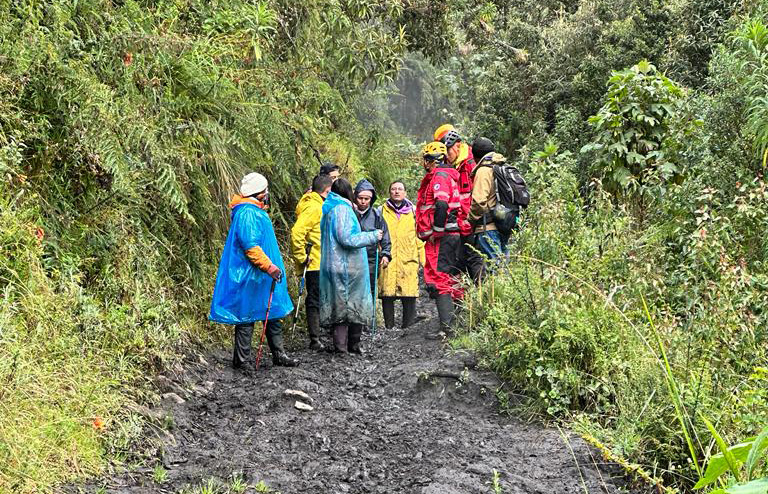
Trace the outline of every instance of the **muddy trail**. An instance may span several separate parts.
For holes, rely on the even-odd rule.
[[[258,374],[246,375],[230,368],[230,350],[219,351],[187,366],[182,375],[157,379],[158,391],[165,394],[162,406],[143,413],[156,419],[158,435],[154,456],[144,459],[144,467],[108,477],[87,486],[69,487],[65,492],[164,493],[187,492],[226,492],[232,478],[240,478],[252,486],[260,482],[281,493],[415,493],[427,494],[503,493],[603,493],[628,492],[620,467],[605,463],[600,454],[574,435],[563,436],[561,432],[499,414],[496,392],[500,384],[493,373],[475,369],[475,359],[463,352],[451,352],[444,343],[425,338],[430,325],[437,324],[432,301],[420,299],[418,311],[423,320],[408,329],[380,331],[375,340],[365,334],[366,356],[335,356],[303,350],[292,353],[303,361],[299,368],[272,367],[268,354]],[[302,411],[295,407],[297,399],[284,393],[290,389],[308,393],[313,411]],[[204,490],[218,484],[222,490]],[[266,492],[252,487],[246,492]]]

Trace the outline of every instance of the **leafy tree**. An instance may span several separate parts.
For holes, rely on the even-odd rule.
[[[647,61],[642,61],[631,68],[614,73],[608,82],[609,88],[604,98],[605,103],[596,115],[590,117],[589,121],[597,133],[592,143],[583,147],[581,152],[596,151],[595,171],[604,177],[606,188],[631,197],[637,197],[641,201],[659,186],[680,172],[678,166],[668,151],[672,121],[680,116],[680,106],[684,93],[678,85],[658,72],[655,67]]]

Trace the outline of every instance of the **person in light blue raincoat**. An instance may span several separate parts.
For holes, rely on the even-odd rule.
[[[340,178],[334,182],[331,191],[323,204],[321,226],[320,302],[320,317],[322,325],[332,327],[335,352],[342,353],[350,352],[360,354],[360,339],[363,327],[371,322],[373,315],[373,303],[371,292],[366,247],[376,244],[382,237],[381,229],[363,233],[352,205],[353,195],[352,188],[347,180]]]
[[[218,270],[209,317],[212,321],[235,326],[233,368],[250,369],[251,345],[255,321],[264,321],[269,310],[266,334],[274,365],[293,367],[299,363],[288,356],[284,350],[281,319],[292,312],[293,305],[288,293],[286,280],[282,275],[285,269],[272,224],[267,212],[268,182],[262,174],[250,173],[243,178],[239,194],[234,196],[230,204],[232,220]],[[270,293],[272,298],[270,307]]]

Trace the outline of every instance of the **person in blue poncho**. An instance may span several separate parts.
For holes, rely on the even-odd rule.
[[[288,293],[286,280],[282,274],[285,270],[281,254],[278,247],[272,223],[267,213],[268,181],[262,174],[250,173],[242,179],[240,194],[234,196],[229,205],[232,220],[218,270],[209,317],[213,322],[235,325],[233,367],[246,370],[251,368],[250,356],[254,323],[265,319],[273,279],[275,286],[267,323],[266,334],[274,365],[292,367],[298,365],[298,361],[289,357],[284,350],[281,319],[292,312],[293,305]]]
[[[334,182],[330,192],[322,207],[321,235],[320,292],[320,317],[322,325],[333,328],[334,352],[343,354],[348,352],[361,354],[360,340],[363,327],[371,321],[373,316],[373,303],[371,292],[366,247],[374,245],[381,240],[383,234],[380,229],[363,233],[352,205],[353,193],[350,183],[341,177]]]

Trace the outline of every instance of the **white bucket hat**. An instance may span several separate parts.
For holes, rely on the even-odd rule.
[[[240,194],[245,197],[260,193],[267,189],[268,185],[267,178],[260,174],[261,173],[252,172],[243,177],[240,188]]]

